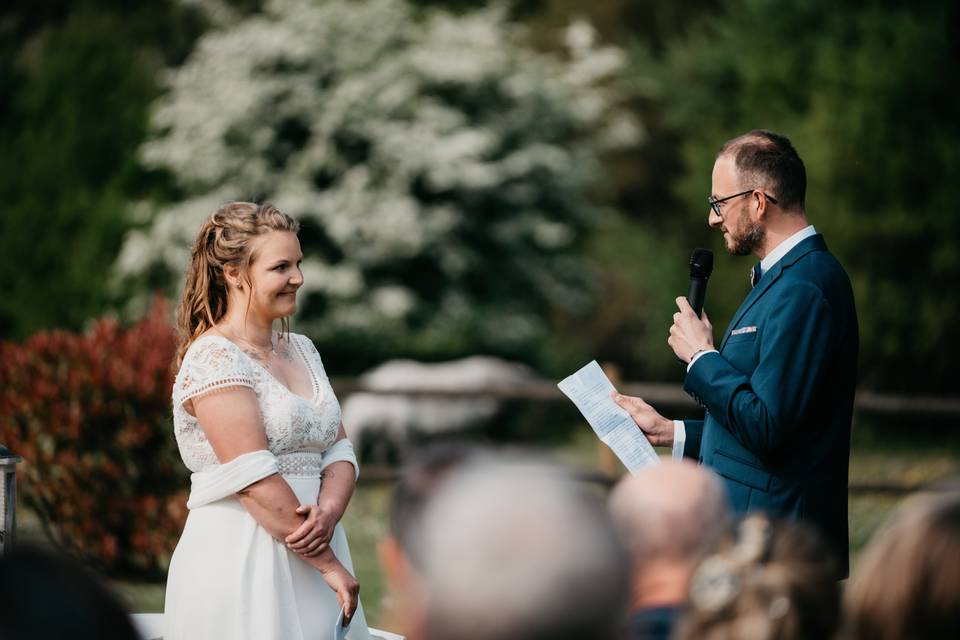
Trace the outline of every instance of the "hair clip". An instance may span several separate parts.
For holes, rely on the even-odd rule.
[[[690,591],[690,598],[693,605],[698,609],[710,612],[719,611],[731,603],[739,592],[741,580],[738,563],[721,555],[715,555],[706,559],[697,570],[691,582]]]
[[[747,564],[765,561],[768,554],[772,533],[772,527],[770,521],[763,515],[752,515],[743,519],[738,526],[737,541],[731,553],[737,561],[743,564]]]
[[[769,619],[774,620],[780,619],[786,616],[791,607],[790,599],[786,596],[781,595],[772,600],[768,608],[767,614]]]
[[[772,536],[772,526],[769,520],[761,515],[752,515],[743,519],[738,525],[736,540],[731,548],[708,557],[700,566],[691,581],[690,598],[693,605],[701,610],[712,612],[718,611],[729,605],[739,594],[746,574],[751,573],[755,565],[766,561]],[[777,612],[784,605],[778,604]]]

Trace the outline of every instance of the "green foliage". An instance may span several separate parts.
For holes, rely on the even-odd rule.
[[[165,303],[157,302],[147,317],[127,330],[108,318],[99,321],[84,335],[61,331],[39,332],[23,343],[0,342],[0,440],[25,459],[18,469],[23,504],[39,515],[49,536],[60,545],[91,560],[111,572],[159,575],[180,533],[186,514],[185,498],[186,476],[171,435],[169,402],[173,379],[170,366],[176,346]]]
[[[676,308],[674,299],[685,292],[687,284],[685,264],[688,251],[677,239],[666,236],[653,227],[622,216],[610,216],[592,234],[584,251],[593,265],[597,282],[598,302],[588,314],[555,313],[553,325],[556,331],[546,341],[542,370],[546,375],[559,376],[581,366],[590,359],[616,363],[624,380],[677,380],[682,370],[666,342],[671,315]]]
[[[659,86],[669,127],[683,140],[678,154],[687,170],[677,189],[691,212],[684,231],[691,239],[711,241],[715,251],[723,252],[720,235],[707,232],[705,198],[715,151],[725,139],[754,128],[769,128],[789,135],[807,164],[809,182],[807,204],[808,216],[849,271],[856,291],[861,330],[861,382],[872,387],[935,392],[957,391],[947,354],[952,352],[952,324],[960,314],[960,298],[950,293],[960,275],[960,181],[960,87],[948,81],[958,64],[957,5],[943,2],[920,2],[902,6],[880,2],[836,3],[819,0],[787,4],[770,0],[730,0],[719,15],[667,47]],[[716,324],[725,323],[744,294],[750,261],[720,256],[707,305]],[[655,56],[641,56],[638,61],[657,63]]]
[[[145,162],[174,174],[186,197],[158,210],[150,227],[129,237],[117,266],[119,274],[138,276],[159,266],[181,274],[199,222],[228,199],[269,200],[302,222],[305,280],[299,324],[340,367],[358,368],[398,354],[433,359],[485,351],[535,361],[555,310],[582,312],[592,304],[590,273],[577,254],[584,236],[606,213],[590,196],[600,174],[598,159],[602,150],[636,142],[638,127],[619,107],[609,79],[623,59],[618,49],[594,47],[592,29],[581,23],[571,30],[565,56],[541,54],[524,45],[521,31],[497,8],[454,15],[439,11],[414,12],[401,0],[337,1],[273,0],[259,14],[227,20],[203,37],[188,63],[170,75],[170,92],[157,103],[153,122],[159,134],[142,148]]]
[[[135,153],[147,130],[147,106],[157,94],[154,75],[163,64],[176,64],[200,24],[192,14],[173,10],[169,3],[152,3],[138,8],[81,2],[71,6],[64,3],[16,3],[5,6],[0,17],[0,78],[5,96],[0,107],[0,277],[5,294],[0,299],[0,337],[19,338],[45,327],[79,327],[92,315],[103,311],[110,301],[106,275],[129,223],[125,214],[128,198],[151,188],[153,180],[137,168]]]
[[[21,338],[42,327],[77,327],[131,292],[142,294],[180,279],[184,238],[156,243],[168,257],[141,268],[133,289],[109,289],[107,275],[131,221],[129,202],[205,201],[190,209],[195,218],[226,198],[271,197],[298,215],[306,198],[346,214],[305,215],[304,242],[316,266],[300,325],[353,369],[399,353],[437,358],[481,350],[526,358],[559,373],[590,355],[618,360],[628,377],[672,377],[677,370],[664,340],[675,296],[685,290],[683,263],[694,245],[712,246],[719,256],[706,307],[721,327],[745,294],[749,261],[724,256],[718,235],[707,228],[704,203],[714,151],[724,139],[754,127],[768,127],[790,135],[808,164],[809,215],[853,277],[860,311],[863,384],[888,389],[957,392],[946,354],[960,299],[951,293],[960,270],[958,197],[960,193],[960,88],[949,80],[958,61],[958,10],[953,2],[926,0],[917,3],[736,0],[577,3],[573,0],[518,0],[500,5],[494,39],[483,45],[473,2],[434,0],[303,3],[308,15],[390,14],[368,30],[361,19],[337,22],[328,44],[312,42],[314,60],[305,62],[294,52],[278,53],[268,65],[246,70],[244,89],[228,95],[242,112],[221,136],[236,158],[262,160],[223,165],[234,186],[198,189],[178,159],[140,167],[135,151],[144,139],[159,69],[180,67],[209,18],[221,28],[193,53],[202,62],[230,30],[254,36],[265,27],[266,47],[251,39],[249,57],[283,46],[270,4],[255,0],[131,3],[114,0],[10,1],[0,11],[0,204],[0,337]],[[580,65],[564,38],[570,20],[583,16],[596,26],[607,43],[636,43],[632,73],[614,82],[607,76],[595,88],[607,106],[628,104],[644,125],[645,142],[600,155],[591,143],[604,113],[583,119],[576,105],[594,98],[593,88],[570,89],[557,78]],[[526,174],[478,189],[465,182],[537,140],[569,164],[560,172],[544,154]],[[487,75],[471,80],[437,75],[440,63],[473,62],[486,59]],[[564,224],[569,244],[548,252],[536,247],[544,222]],[[407,232],[378,218],[386,201],[402,204]],[[208,149],[206,111],[191,154],[203,160]],[[296,172],[312,172],[307,190],[288,190]],[[392,232],[394,253],[367,251]],[[321,105],[302,102],[316,78]],[[264,161],[270,179],[245,178]],[[519,86],[538,89],[515,99],[504,93]],[[438,6],[459,14],[443,24]],[[213,72],[237,68],[243,54]],[[185,237],[197,227],[193,221],[178,226]],[[213,6],[212,17],[202,17],[196,6]],[[445,208],[458,212],[452,227]]]

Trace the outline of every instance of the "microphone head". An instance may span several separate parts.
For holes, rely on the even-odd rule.
[[[712,272],[713,266],[713,255],[712,251],[702,248],[697,248],[692,253],[689,264],[689,275],[693,278],[709,278]]]

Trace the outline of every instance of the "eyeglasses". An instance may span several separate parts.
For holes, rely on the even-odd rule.
[[[718,199],[710,197],[706,198],[711,208],[716,215],[721,217],[723,216],[720,204],[732,199],[735,198],[750,194],[751,194],[759,189],[752,189]],[[777,200],[773,197],[761,191],[767,200],[777,205]]]

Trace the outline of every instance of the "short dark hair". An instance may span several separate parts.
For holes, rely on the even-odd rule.
[[[717,153],[717,158],[730,154],[733,156],[737,170],[744,181],[745,189],[755,186],[769,188],[781,207],[788,211],[803,211],[805,207],[806,173],[804,164],[790,140],[784,136],[770,131],[757,129],[736,137],[726,142]]]
[[[416,557],[418,529],[422,515],[427,503],[450,472],[473,457],[479,455],[480,449],[467,443],[454,441],[435,443],[422,450],[405,465],[392,496],[389,512],[391,534],[415,566],[421,566],[421,558]]]

